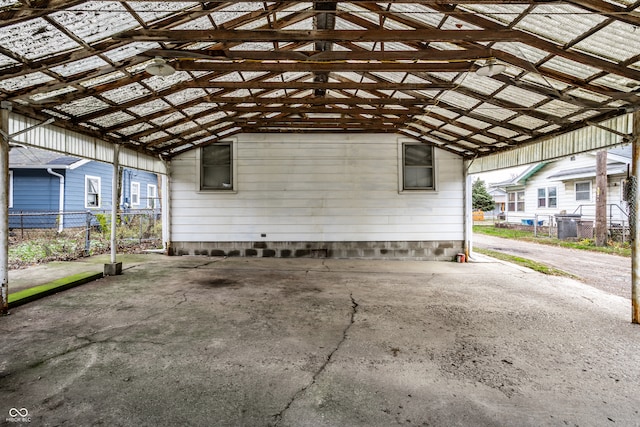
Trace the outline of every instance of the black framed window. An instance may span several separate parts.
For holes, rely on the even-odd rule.
[[[434,152],[433,147],[423,144],[403,144],[403,190],[435,190],[434,160]]]
[[[234,185],[233,180],[233,173],[232,169],[233,159],[232,143],[220,143],[207,146],[201,149],[201,179],[200,188],[203,190],[214,190],[218,191],[229,190],[233,190]]]

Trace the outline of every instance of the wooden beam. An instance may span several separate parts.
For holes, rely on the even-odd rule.
[[[557,3],[557,0],[446,0],[446,4],[527,4],[534,4]],[[414,4],[432,5],[439,0],[388,0],[383,3]],[[208,3],[220,4],[237,3],[255,3],[255,0],[209,0]],[[349,3],[370,3],[372,0],[350,0]],[[332,3],[336,0],[314,0],[314,3]],[[158,0],[136,0],[140,2],[155,2]],[[167,2],[182,2],[185,0],[164,0]],[[113,1],[111,0],[95,0],[98,1]],[[290,3],[300,3],[296,1]]]
[[[302,118],[292,118],[288,117],[276,119],[266,118],[239,118],[235,117],[228,120],[231,122],[244,125],[255,126],[278,127],[305,127],[309,125],[317,125],[336,126],[343,125],[369,127],[383,126],[405,124],[405,119],[382,118],[378,117],[372,118],[358,118],[352,117],[346,118],[342,117],[336,118],[320,118],[316,117]]]
[[[366,98],[354,97],[348,98],[326,97],[304,97],[300,98],[292,97],[236,97],[214,96],[201,97],[201,101],[228,105],[237,104],[261,104],[265,105],[280,104],[296,105],[298,104],[306,106],[309,105],[397,105],[401,106],[424,105],[432,105],[436,102],[429,98]],[[221,104],[220,109],[227,108]]]
[[[270,106],[259,105],[250,107],[234,106],[228,109],[241,114],[246,113],[282,113],[286,114],[303,113],[331,114],[354,115],[366,114],[377,115],[392,115],[402,117],[406,117],[417,114],[424,114],[425,111],[421,108],[415,107],[391,108],[378,107],[374,108],[368,108],[353,106],[346,108],[334,106],[306,106],[302,112],[299,107],[284,106],[272,107]],[[228,111],[221,107],[220,111]]]
[[[236,82],[230,81],[220,81],[198,82],[189,82],[181,83],[181,88],[196,88],[211,89],[215,88],[234,89],[265,89],[269,90],[286,89],[316,89],[339,90],[353,89],[369,91],[378,90],[439,90],[452,89],[457,86],[453,84],[408,83],[383,82],[379,83],[362,83],[351,81],[346,81],[334,82],[293,81],[280,82],[276,81],[240,81]]]
[[[373,129],[360,126],[344,126],[340,125],[332,126],[327,126],[323,125],[319,126],[312,125],[295,127],[279,128],[281,127],[271,127],[267,125],[265,126],[248,126],[242,127],[242,132],[249,133],[298,133],[302,132],[307,133],[320,132],[318,133],[326,132],[377,133],[394,133],[399,131],[397,126],[380,127]]]
[[[339,42],[343,41],[360,42],[463,42],[520,41],[526,37],[525,33],[508,29],[492,30],[447,30],[433,29],[399,30],[378,29],[364,30],[271,30],[267,29],[249,30],[228,30],[224,29],[202,30],[151,30],[144,29],[126,31],[113,35],[114,39],[134,41],[149,41],[183,43],[210,42],[299,42],[303,41],[310,42],[320,41]]]
[[[612,62],[573,50],[566,50],[561,46],[537,36],[518,30],[510,30],[518,34],[514,36],[521,42],[533,47],[547,52],[551,54],[593,67],[598,68],[606,72],[620,75],[635,80],[640,80],[640,71]],[[472,24],[486,29],[486,31],[505,31],[505,26],[482,16],[473,14],[465,14],[464,20]],[[434,3],[431,7],[445,14],[450,12],[449,6],[437,3]],[[523,69],[530,69],[530,66]]]
[[[409,72],[414,71],[437,72],[461,72],[468,71],[474,67],[472,62],[435,63],[427,62],[312,62],[240,62],[176,62],[171,64],[178,71],[260,71],[283,72],[305,72],[372,71],[392,71]]]
[[[605,1],[597,0],[566,0],[568,3],[573,4],[589,11],[595,12],[615,19],[616,20],[627,23],[634,26],[640,26],[640,15],[632,13],[637,6],[630,4],[628,8],[621,7]]]
[[[306,61],[347,61],[351,60],[374,61],[419,60],[433,62],[442,62],[462,60],[475,60],[486,59],[495,56],[491,49],[485,48],[450,50],[439,50],[430,48],[421,50],[410,50],[402,51],[398,50],[386,51],[381,50],[371,51],[306,51],[284,50],[225,50],[221,49],[207,50],[152,49],[143,53],[143,55],[153,57],[163,57],[169,59],[198,59],[221,60],[283,60]]]

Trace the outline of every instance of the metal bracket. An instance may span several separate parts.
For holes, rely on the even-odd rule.
[[[597,127],[598,128],[612,133],[622,137],[623,138],[623,142],[631,142],[633,138],[633,135],[624,133],[611,128],[609,128],[598,123],[587,121],[586,123],[591,126]]]

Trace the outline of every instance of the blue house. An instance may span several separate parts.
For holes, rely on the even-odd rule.
[[[96,213],[110,212],[112,205],[112,181],[113,167],[108,164],[64,155],[32,147],[16,146],[10,150],[9,210],[10,216],[10,228],[52,228],[57,226],[60,232],[65,228],[81,226],[79,218],[85,218],[87,212]],[[158,176],[153,173],[122,167],[120,208],[125,211],[143,209],[151,209],[159,213],[160,206],[158,195]],[[21,213],[34,214],[27,216],[14,215]]]

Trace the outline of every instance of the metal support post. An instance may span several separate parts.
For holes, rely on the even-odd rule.
[[[166,255],[172,255],[171,238],[171,200],[170,195],[171,165],[169,161],[164,161],[165,169],[165,174],[161,174],[162,183],[160,191],[162,192],[160,197],[161,209],[162,233],[163,248]]]
[[[0,131],[2,131],[0,139],[0,282],[0,314],[4,315],[8,313],[8,249],[9,227],[8,215],[9,199],[9,152],[10,148],[9,143],[10,138],[9,133],[9,113],[12,105],[4,100],[0,106]]]
[[[119,158],[119,152],[120,146],[116,144],[114,147],[113,174],[112,187],[112,201],[111,224],[111,264],[116,262],[117,245],[116,238],[117,210],[118,202],[118,180]]]
[[[116,262],[117,245],[116,236],[117,217],[118,197],[118,186],[119,154],[120,146],[114,143],[113,150],[114,148],[112,190],[112,201],[111,224],[111,234],[110,238],[111,250],[111,263],[105,265],[104,272],[104,276],[112,276],[121,274],[122,270],[122,263]]]
[[[633,112],[633,131],[632,154],[632,181],[634,185],[632,187],[632,221],[634,221],[631,228],[632,250],[632,323],[640,324],[640,227],[638,221],[638,215],[640,212],[640,198],[638,192],[638,184],[640,181],[640,111]]]
[[[472,213],[472,193],[471,189],[472,187],[471,178],[468,172],[472,162],[463,162],[463,227],[464,247],[465,261],[469,260],[469,258],[473,251],[472,240],[472,221],[470,220]]]
[[[90,211],[87,211],[86,216],[86,226],[85,247],[85,256],[88,257],[90,256],[91,242],[91,225],[92,215]]]

